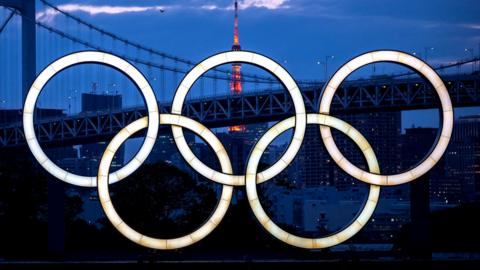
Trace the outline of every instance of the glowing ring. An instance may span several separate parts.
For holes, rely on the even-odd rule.
[[[103,209],[107,217],[117,230],[123,235],[132,241],[140,245],[151,248],[160,249],[175,249],[188,246],[206,237],[209,233],[213,231],[223,218],[229,206],[233,192],[233,186],[223,185],[221,198],[214,212],[207,221],[200,228],[189,234],[181,237],[170,239],[161,239],[149,237],[139,233],[126,224],[117,213],[110,199],[109,190],[109,169],[115,153],[118,149],[131,135],[147,126],[147,118],[145,117],[133,122],[123,129],[115,136],[107,147],[101,159],[98,174],[98,195]],[[201,124],[189,118],[177,115],[160,114],[160,124],[173,125],[177,125],[189,129],[198,135],[214,149],[219,147],[223,148],[219,140],[215,137],[211,131]],[[232,169],[229,158],[218,155],[223,172],[228,173],[232,173]]]
[[[226,213],[233,194],[233,186],[246,185],[247,196],[253,212],[264,228],[277,238],[291,245],[304,248],[325,248],[341,243],[354,235],[368,222],[377,204],[381,185],[395,185],[412,181],[431,169],[443,154],[449,142],[453,126],[453,112],[450,98],[446,88],[438,74],[424,62],[410,55],[396,51],[374,51],[355,58],[340,68],[326,85],[322,95],[319,110],[321,114],[306,114],[302,96],[297,84],[284,68],[269,58],[255,53],[243,51],[232,51],[218,54],[208,58],[193,68],[185,77],[176,91],[172,106],[172,114],[159,114],[155,96],[148,82],[138,70],[126,61],[109,53],[86,51],[68,55],[57,60],[44,69],[36,79],[27,95],[23,113],[24,134],[28,145],[37,161],[52,175],[71,184],[90,187],[97,185],[100,202],[107,217],[120,233],[136,243],[147,247],[159,249],[174,249],[184,247],[199,241],[215,229]],[[113,67],[128,76],[140,90],[145,100],[148,111],[148,116],[131,123],[120,131],[109,144],[102,156],[97,177],[88,177],[72,174],[58,167],[45,155],[36,138],[33,122],[33,117],[36,101],[46,83],[58,72],[68,67],[82,63],[98,63]],[[335,92],[343,80],[353,71],[367,64],[377,62],[391,62],[403,64],[417,71],[433,85],[440,98],[442,107],[442,131],[429,155],[414,168],[406,172],[394,175],[381,175],[376,157],[372,148],[365,138],[355,129],[344,121],[328,115]],[[153,147],[160,124],[171,125],[175,142],[184,159],[200,174],[213,181],[223,184],[221,198],[213,214],[200,228],[185,236],[172,239],[157,239],[140,234],[125,224],[115,210],[109,196],[109,184],[120,180],[131,174],[143,163]],[[307,123],[320,125],[322,139],[329,153],[338,166],[355,178],[370,184],[369,196],[361,212],[351,224],[333,235],[321,238],[305,238],[293,235],[279,228],[267,215],[263,209],[257,195],[256,184],[266,181],[277,175],[289,165],[299,150],[303,140]],[[182,106],[190,88],[199,77],[212,68],[222,64],[239,62],[256,65],[270,72],[280,80],[292,97],[296,115],[276,124],[265,133],[256,144],[249,157],[245,175],[233,175],[231,163],[225,148],[214,134],[202,124],[181,115]],[[113,173],[109,173],[110,166],[116,151],[131,135],[148,126],[147,135],[141,148],[134,158],[124,167]],[[370,172],[363,171],[349,162],[338,149],[332,137],[330,127],[336,128],[352,139],[362,151],[367,161]],[[193,154],[184,137],[182,128],[190,129],[210,145],[218,157],[222,170],[219,172],[208,167]],[[264,171],[257,174],[258,163],[268,145],[279,135],[295,126],[292,141],[279,161]]]
[[[378,62],[389,62],[398,63],[409,67],[418,72],[428,80],[433,86],[440,98],[442,109],[442,116],[443,120],[441,133],[435,142],[435,146],[426,158],[415,167],[403,173],[392,175],[383,175],[367,172],[357,167],[348,161],[340,151],[333,140],[330,128],[327,126],[320,126],[322,138],[328,152],[334,161],[345,171],[350,175],[362,181],[370,184],[391,186],[409,182],[421,176],[431,169],[438,161],[441,158],[447,147],[452,133],[454,119],[452,106],[449,94],[443,82],[437,73],[426,63],[415,57],[405,53],[397,51],[374,51],[359,56],[348,62],[337,71],[325,87],[322,95],[319,112],[325,114],[329,113],[332,100],[336,91],[339,86],[347,76],[357,69],[368,64]]]
[[[262,55],[256,53],[245,51],[230,51],[214,55],[204,60],[190,71],[185,77],[177,89],[173,101],[171,110],[172,114],[181,114],[184,101],[188,92],[197,79],[203,74],[214,67],[224,64],[241,62],[255,65],[268,71],[278,78],[288,91],[293,101],[295,112],[295,129],[291,143],[281,158],[269,168],[258,174],[257,179],[259,183],[266,181],[277,175],[288,166],[288,165],[294,158],[300,148],[304,137],[306,125],[306,120],[305,107],[302,95],[296,83],[286,70],[277,63],[270,59]],[[176,126],[172,126],[172,130],[175,142],[181,154],[190,164],[195,170],[205,177],[218,183],[237,186],[245,184],[245,175],[234,175],[219,172],[210,168],[197,158],[191,150],[183,136],[183,131],[181,127]]]
[[[277,124],[267,131],[259,140],[252,151],[247,165],[246,174],[246,190],[249,203],[256,217],[264,228],[271,234],[280,240],[288,244],[298,247],[311,249],[326,248],[342,243],[357,233],[366,224],[373,213],[377,204],[380,192],[380,186],[375,185],[371,185],[367,201],[362,211],[350,225],[335,234],[326,237],[318,238],[307,238],[294,235],[285,231],[275,224],[267,215],[262,207],[257,194],[256,183],[257,168],[261,157],[268,146],[276,137],[288,129],[294,127],[294,118],[292,117]],[[307,114],[307,123],[312,124],[327,125],[341,131],[349,137],[361,148],[368,143],[362,135],[345,122],[331,116],[319,114]],[[369,170],[375,173],[379,173],[379,168],[377,160],[374,153],[370,147],[368,151],[363,151],[368,164]]]
[[[96,63],[106,65],[114,68],[123,73],[131,79],[143,95],[148,111],[148,130],[142,146],[136,155],[130,162],[110,176],[112,183],[119,181],[132,173],[141,165],[153,148],[157,135],[159,126],[158,107],[154,93],[148,82],[142,74],[132,65],[126,61],[118,57],[108,53],[92,51],[84,51],[67,55],[55,61],[45,68],[38,76],[29,90],[25,102],[23,113],[23,125],[25,138],[29,147],[35,158],[44,169],[57,178],[63,181],[77,186],[92,187],[96,186],[96,176],[90,177],[77,175],[69,172],[59,167],[49,159],[40,146],[35,133],[33,120],[33,116],[37,99],[43,88],[54,75],[63,70],[74,65],[85,63]]]

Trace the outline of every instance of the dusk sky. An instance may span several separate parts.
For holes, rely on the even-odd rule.
[[[348,60],[364,52],[377,49],[394,49],[414,53],[424,60],[426,47],[429,64],[436,66],[478,56],[480,46],[480,4],[474,0],[449,1],[445,0],[427,1],[403,0],[367,0],[363,1],[349,0],[241,0],[239,19],[241,49],[254,51],[268,56],[283,64],[296,80],[325,80],[325,66],[322,64],[327,56],[335,56],[328,60],[328,71],[330,75]],[[148,47],[197,62],[217,52],[230,50],[233,40],[233,0],[172,0],[158,1],[48,0],[53,5],[98,27]],[[21,106],[21,96],[10,90],[13,85],[20,87],[20,66],[20,51],[18,47],[20,21],[18,15],[0,36],[0,40],[7,39],[7,47],[0,53],[12,64],[0,67],[1,74],[6,74],[0,86],[6,93],[0,92],[1,106],[13,108]],[[92,37],[87,27],[80,27],[37,0],[37,21],[65,31],[69,34],[96,44],[107,42],[97,35]],[[60,37],[38,27],[37,32],[37,71],[43,69],[49,62],[71,51],[84,50],[85,48],[65,48]],[[431,109],[428,113],[404,112],[403,127],[418,126],[437,126],[439,113]],[[403,68],[391,64],[377,64],[373,70],[371,65],[353,73],[351,78],[370,76],[375,69],[375,75],[396,72]],[[65,102],[70,90],[66,90],[55,98],[55,90],[46,90],[43,97],[55,107],[68,108]],[[93,79],[105,84],[112,83],[110,76],[96,74],[96,79],[88,76],[72,82],[72,86],[86,90]],[[449,69],[446,73],[471,73],[472,65],[466,65],[458,69]],[[480,113],[479,108],[464,108],[456,110],[457,115]],[[122,55],[125,49],[120,41],[112,51]],[[9,11],[2,8],[0,23],[8,16]],[[172,95],[176,85],[165,90]],[[133,99],[126,94],[125,100]],[[46,56],[44,50],[50,52]]]
[[[242,49],[256,51],[269,56],[282,63],[297,80],[304,79],[322,80],[324,76],[324,66],[317,64],[331,54],[336,57],[328,62],[329,74],[349,59],[366,51],[377,49],[395,49],[413,53],[424,59],[425,47],[434,48],[428,50],[428,62],[432,65],[446,64],[471,57],[471,52],[464,49],[472,49],[475,56],[480,48],[480,4],[475,0],[444,0],[428,1],[406,0],[367,0],[363,1],[347,0],[342,1],[334,0],[244,0],[240,2],[240,40]],[[194,0],[160,1],[97,1],[67,1],[51,0],[53,4],[102,28],[150,47],[192,60],[198,61],[220,51],[228,50],[232,43],[233,13],[233,1],[227,0],[206,1]],[[426,113],[411,112],[404,113],[403,126],[408,127],[414,124],[426,126],[436,125],[438,117],[437,111]],[[41,7],[36,19],[55,25],[56,15]],[[459,109],[457,115],[479,113],[478,108]],[[389,66],[376,68],[378,73],[389,72]],[[470,72],[471,66],[464,66],[460,72]]]
[[[435,1],[391,0],[340,1],[336,0],[240,0],[240,41],[243,49],[257,51],[284,63],[297,79],[322,79],[323,72],[317,61],[323,59],[328,55],[334,55],[335,59],[329,63],[332,71],[347,60],[365,51],[377,49],[395,49],[424,54],[424,47],[435,47],[428,53],[429,63],[436,65],[470,57],[470,52],[465,52],[465,48],[473,48],[477,55],[480,42],[480,5],[476,0],[439,0]],[[231,47],[232,39],[233,13],[231,0],[202,1],[198,0],[154,1],[93,1],[66,1],[52,0],[53,4],[101,27],[127,38],[163,51],[197,61],[219,51],[227,50]],[[38,18],[55,24],[55,15],[40,13]],[[162,14],[159,10],[166,10]]]

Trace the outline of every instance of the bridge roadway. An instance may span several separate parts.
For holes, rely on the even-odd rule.
[[[333,100],[332,109],[334,114],[370,112],[377,111],[406,110],[432,108],[439,108],[439,100],[432,87],[421,78],[404,79],[359,80],[344,82]],[[276,121],[291,116],[293,107],[288,93],[282,89],[252,92],[239,95],[228,95],[188,100],[184,106],[184,115],[200,121],[209,127],[222,127],[231,125],[246,124],[269,121]],[[38,138],[41,144],[46,147],[50,146],[69,145],[108,140],[114,136],[118,131],[129,123],[146,115],[145,107],[140,108],[129,108],[118,111],[74,115],[40,120],[35,123]],[[444,81],[450,93],[454,107],[480,106],[480,74],[473,75],[457,75],[443,76]],[[25,145],[22,123],[16,122],[0,125],[0,149],[21,147]],[[322,85],[318,83],[309,84],[305,83],[301,87],[307,112],[315,112],[319,106]],[[170,104],[159,104],[160,111],[166,113],[170,112]],[[160,132],[167,132],[167,128],[162,128]]]

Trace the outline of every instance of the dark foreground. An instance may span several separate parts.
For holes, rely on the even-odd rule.
[[[354,262],[350,261],[323,261],[293,260],[201,260],[197,261],[113,261],[106,261],[98,262],[90,261],[74,262],[54,261],[22,262],[0,262],[0,269],[104,269],[108,268],[119,269],[192,269],[196,268],[205,269],[292,269],[298,268],[303,269],[309,268],[322,269],[366,269],[373,270],[377,269],[388,270],[400,269],[404,270],[415,269],[452,269],[456,270],[461,269],[480,269],[480,261],[393,261],[383,262],[361,261]]]

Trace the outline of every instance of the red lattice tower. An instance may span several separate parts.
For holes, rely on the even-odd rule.
[[[241,69],[241,63],[232,63],[232,72],[231,76],[230,89],[232,94],[239,94],[242,92]],[[235,6],[234,29],[234,41],[232,47],[232,51],[240,51],[241,49],[239,40],[238,19],[238,4],[235,0]],[[246,127],[243,125],[239,125],[237,126],[233,126],[229,127],[229,132],[242,132],[246,130]]]

